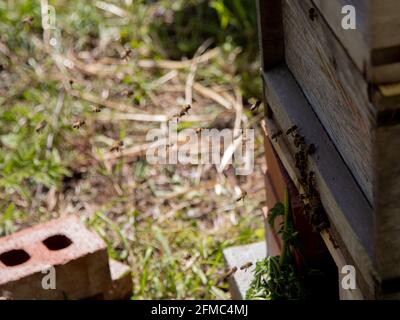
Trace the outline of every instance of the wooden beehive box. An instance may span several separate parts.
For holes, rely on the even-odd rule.
[[[400,293],[400,167],[398,163],[400,159],[400,30],[400,0],[258,0],[260,35],[260,43],[262,50],[263,74],[268,113],[267,125],[270,135],[296,125],[303,136],[317,147],[317,152],[309,157],[309,165],[316,174],[321,199],[331,223],[331,228],[342,245],[347,264],[353,264],[359,272],[358,283],[362,286],[365,297],[393,297]],[[278,139],[273,139],[272,144],[291,177],[300,189],[299,173],[294,164],[294,147],[290,137],[284,134]],[[356,30],[342,28],[342,7],[348,3],[356,9]]]

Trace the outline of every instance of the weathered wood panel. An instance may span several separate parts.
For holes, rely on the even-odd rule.
[[[371,24],[370,28],[371,32],[371,47],[375,49],[392,48],[400,46],[400,1],[396,0],[369,0],[369,14],[371,18]]]
[[[368,9],[369,2],[365,0],[313,0],[311,1],[323,16],[319,18],[325,19],[329,26],[340,41],[357,66],[360,71],[364,71],[370,60],[370,55],[368,35],[368,19],[369,7]],[[357,14],[356,18],[357,28],[354,30],[347,30],[343,29],[341,24],[344,16],[342,14],[342,8],[346,5],[351,5],[355,7]]]
[[[302,134],[308,142],[316,144],[317,152],[309,158],[310,167],[316,174],[318,188],[322,202],[331,222],[356,264],[367,284],[370,291],[374,292],[375,281],[373,277],[374,269],[372,264],[373,250],[373,220],[372,209],[331,141],[306,100],[301,90],[288,69],[284,66],[280,66],[263,74],[265,83],[265,89],[266,97],[272,109],[274,121],[267,119],[269,129],[274,133],[279,129],[284,131],[296,124]],[[292,155],[295,151],[292,143],[286,143],[281,137],[272,141],[273,145],[286,169],[298,188],[301,189],[297,170]],[[274,129],[274,123],[280,126]]]
[[[376,110],[369,100],[368,85],[359,71],[352,62],[323,19],[310,19],[308,11],[313,6],[310,0],[283,0],[283,16],[285,36],[285,52],[287,64],[296,78],[315,111],[369,201],[373,203],[372,188],[372,153],[373,129],[375,125]]]
[[[400,27],[400,1],[396,0],[312,0],[312,1],[330,27],[360,71],[362,72],[368,81],[378,84],[393,82],[400,82],[400,32],[398,31]],[[346,5],[353,5],[356,9],[356,18],[357,24],[355,30],[347,30],[343,29],[341,23],[343,18],[342,9]]]

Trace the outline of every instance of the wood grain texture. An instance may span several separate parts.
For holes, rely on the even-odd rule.
[[[372,188],[372,134],[375,123],[376,109],[369,100],[368,85],[359,71],[348,57],[346,53],[329,28],[322,19],[310,20],[307,12],[312,6],[311,0],[283,0],[283,14],[285,37],[285,52],[287,64],[302,88],[316,113],[369,201],[373,203]]]
[[[372,33],[371,36],[371,47],[374,49],[400,46],[400,1],[396,0],[369,0],[370,4],[370,15],[372,20],[370,29]]]
[[[281,0],[257,0],[259,35],[260,46],[262,59],[262,69],[267,70],[275,66],[284,61],[284,48],[282,16],[282,7]]]
[[[296,124],[308,143],[315,143],[318,152],[311,156],[309,166],[316,174],[317,184],[321,199],[330,221],[340,236],[371,291],[374,292],[375,283],[374,278],[375,273],[372,261],[374,255],[373,248],[373,220],[372,209],[326,133],[290,72],[284,65],[263,74],[265,83],[265,93],[274,115],[273,120],[267,119],[267,127],[273,132],[279,129],[284,131]],[[294,148],[291,142],[286,142],[281,138],[272,141],[274,147],[287,171],[299,190],[301,189],[298,179],[298,173],[293,160]]]
[[[361,72],[363,73],[367,80],[376,84],[400,82],[400,57],[397,52],[400,52],[400,20],[400,2],[397,0],[311,0],[329,26],[344,48]],[[343,29],[341,23],[343,18],[342,9],[346,5],[353,5],[356,9],[356,17],[357,25],[355,30],[347,30]],[[382,57],[379,64],[374,62],[376,56]]]
[[[370,55],[368,35],[368,26],[369,4],[368,0],[312,0],[313,5],[318,9],[322,16],[320,18],[325,19],[327,23],[357,66],[360,71],[364,71],[366,65],[368,65],[370,60]],[[357,17],[356,22],[358,27],[354,30],[347,30],[343,29],[341,24],[344,16],[342,13],[342,8],[346,5],[353,5],[356,9]]]

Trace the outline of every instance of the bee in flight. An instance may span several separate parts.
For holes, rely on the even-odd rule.
[[[261,99],[260,101],[259,99],[256,103],[251,106],[250,111],[254,112],[258,110],[258,109],[262,103]]]
[[[72,126],[75,129],[79,129],[85,125],[86,124],[85,120],[78,120],[74,122]]]
[[[179,113],[174,115],[173,118],[177,118],[177,121],[179,121],[179,119],[187,114],[188,114],[189,110],[191,109],[191,105],[190,104],[188,105],[182,109]]]
[[[101,108],[97,106],[92,106],[91,110],[92,110],[93,113],[97,113],[101,112]]]
[[[127,89],[121,92],[121,96],[128,97],[132,96],[134,93],[135,92],[131,89]]]
[[[253,263],[252,262],[248,262],[246,263],[240,267],[240,271],[241,270],[247,271],[252,265],[253,267]]]
[[[26,24],[31,25],[33,21],[33,17],[32,16],[29,16],[25,17],[22,21],[22,23]]]
[[[119,140],[114,142],[110,149],[111,152],[117,151],[118,152],[120,151],[124,144],[122,140]]]
[[[241,195],[236,201],[237,202],[241,201],[242,199],[244,202],[244,198],[245,199],[247,195],[247,191],[243,191]]]
[[[42,120],[36,127],[35,130],[38,134],[39,133],[43,132],[44,128],[47,126],[47,122],[46,120]]]
[[[238,268],[235,266],[233,267],[227,271],[223,277],[224,280],[226,280],[230,277],[237,272]]]
[[[132,49],[128,48],[122,53],[121,58],[121,59],[127,61],[132,52]]]

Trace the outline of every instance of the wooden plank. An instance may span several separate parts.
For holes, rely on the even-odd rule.
[[[322,16],[321,18],[325,19],[327,23],[335,35],[340,41],[360,71],[364,72],[365,66],[370,62],[368,39],[368,24],[369,2],[366,0],[312,0],[313,5],[317,8]],[[357,27],[355,30],[347,30],[343,29],[341,24],[344,16],[342,13],[342,8],[346,5],[351,5],[355,7],[357,15],[356,17]]]
[[[285,32],[285,52],[287,64],[296,78],[317,115],[366,196],[369,202],[373,202],[372,187],[372,133],[375,125],[376,109],[369,100],[368,85],[359,71],[352,62],[323,19],[310,20],[308,11],[313,5],[310,0],[283,0],[283,17]]]
[[[370,4],[371,28],[371,48],[376,49],[394,47],[400,46],[400,2],[397,0],[369,0]]]
[[[345,50],[368,81],[378,84],[393,82],[400,82],[400,34],[398,31],[400,27],[400,2],[397,0],[312,0],[313,3],[343,46]],[[342,8],[346,5],[351,5],[355,7],[357,25],[355,30],[347,30],[343,29],[341,24],[343,17]]]
[[[320,192],[321,199],[330,221],[340,236],[347,250],[353,258],[356,265],[368,285],[369,290],[373,293],[375,284],[373,262],[373,224],[372,209],[360,190],[336,149],[318,120],[290,72],[285,66],[280,66],[263,74],[265,83],[265,93],[274,115],[274,121],[267,119],[270,134],[276,130],[284,131],[296,124],[302,135],[317,147],[317,152],[310,157],[309,167],[316,173],[317,185]],[[282,137],[272,141],[273,145],[288,173],[299,189],[301,188],[293,158],[294,148],[291,143],[285,143]],[[273,128],[275,122],[280,126]]]
[[[284,61],[284,41],[282,19],[282,7],[281,0],[257,0],[258,23],[259,29],[259,38],[262,61],[262,69],[267,70],[275,66]]]

